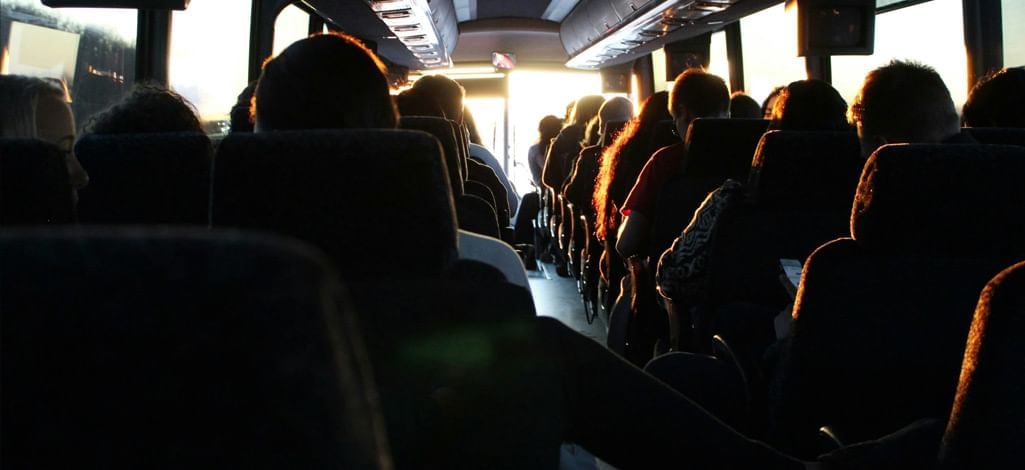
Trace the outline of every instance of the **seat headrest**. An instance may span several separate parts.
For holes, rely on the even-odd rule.
[[[289,131],[230,135],[221,144],[214,165],[211,201],[211,221],[212,225],[268,230],[293,236],[310,242],[330,255],[343,278],[411,278],[439,275],[456,257],[456,218],[446,170],[437,139],[423,132],[398,130],[360,129],[350,130]]]
[[[779,208],[790,210],[813,210],[845,214],[849,213],[864,162],[860,155],[860,148],[856,134],[849,132],[772,131],[763,135],[755,153],[748,181],[748,188],[751,200],[761,207]]]
[[[444,160],[454,195],[463,194],[463,183],[467,178],[464,169],[465,165],[456,133],[458,132],[453,123],[447,119],[427,116],[404,116],[400,118],[399,127],[402,129],[422,131],[432,135],[440,142],[443,152]]]
[[[1025,128],[963,128],[962,133],[970,136],[981,144],[991,144],[1025,146]]]
[[[145,133],[147,134],[85,135],[76,143],[75,154],[90,177],[90,184],[79,192],[78,212],[81,223],[96,224],[190,224],[207,225],[208,219],[210,168],[212,157],[212,146],[209,138],[201,133]]]
[[[1021,262],[1001,272],[986,286],[980,297],[968,338],[956,399],[951,413],[940,454],[940,469],[990,468],[1010,468],[1025,458],[1025,450],[1021,445],[1021,436],[1025,435],[1025,402],[1021,398],[1025,392],[1025,344],[1021,341],[1025,334],[1025,262]]]
[[[79,230],[69,231],[11,230],[0,235],[0,289],[4,398],[18,405],[4,407],[4,427],[3,449],[4,467],[130,469],[149,462],[159,467],[298,467],[376,468],[386,450],[378,437],[381,423],[361,337],[337,279],[321,254],[298,242],[248,234],[195,231]]]
[[[0,226],[24,225],[61,224],[75,223],[76,216],[72,189],[64,156],[59,148],[51,144],[36,139],[18,138],[0,138]]]
[[[684,166],[686,172],[692,174],[698,173],[742,179],[748,175],[754,152],[762,135],[767,129],[768,121],[763,119],[727,119],[701,118],[693,121],[688,129],[686,138],[687,154]]]
[[[968,144],[899,144],[883,146],[870,157],[861,176],[851,216],[851,235],[861,246],[884,251],[947,256],[990,257],[1019,259],[1025,257],[1025,147]]]

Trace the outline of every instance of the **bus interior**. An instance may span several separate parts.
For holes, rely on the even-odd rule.
[[[315,468],[1018,468],[1025,460],[1025,37],[1025,1],[1006,0],[0,0],[0,306],[3,403],[0,465],[11,468],[269,467]],[[338,38],[382,73],[389,93],[389,126],[270,125],[269,67],[324,36]],[[188,108],[195,130],[150,129],[174,118],[158,108],[121,118],[125,131],[101,131],[141,90],[160,90]],[[941,119],[926,100],[936,88],[959,121],[952,135],[893,137],[873,121],[915,130]],[[47,142],[39,87],[58,90],[72,126],[60,142]],[[842,121],[830,127],[787,120],[812,88],[826,94],[809,105]],[[324,56],[323,65],[280,65],[297,97],[334,63]],[[876,92],[895,105],[870,108],[871,86],[896,69],[926,81]],[[316,117],[334,94],[291,103]],[[725,109],[701,114],[697,104],[717,100]],[[1004,114],[983,122],[983,100]]]

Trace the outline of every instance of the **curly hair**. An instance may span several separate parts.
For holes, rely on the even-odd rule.
[[[119,134],[165,132],[204,132],[192,104],[179,94],[157,84],[144,83],[135,85],[122,100],[105,110],[91,117],[84,126],[85,133],[102,134]]]
[[[612,143],[601,153],[599,174],[596,180],[593,202],[596,213],[596,232],[599,239],[606,239],[608,232],[614,232],[618,223],[618,215],[612,206],[621,204],[634,184],[638,175],[651,154],[655,130],[657,122],[671,119],[668,109],[668,93],[660,92],[648,98],[643,104],[639,115],[629,120]]]

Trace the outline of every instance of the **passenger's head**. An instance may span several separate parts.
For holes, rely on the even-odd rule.
[[[730,97],[729,113],[731,118],[746,119],[761,119],[763,115],[761,107],[758,102],[745,93],[737,91]]]
[[[116,104],[90,118],[84,128],[86,133],[103,134],[118,134],[164,132],[202,132],[202,126],[191,104],[179,94],[160,86],[151,84],[138,84]]]
[[[601,95],[589,95],[581,98],[576,101],[570,118],[570,124],[577,125],[582,125],[586,126],[590,121],[596,117],[605,100]]]
[[[547,115],[540,120],[538,126],[539,138],[539,142],[543,144],[549,143],[551,139],[555,138],[561,130],[563,126],[563,120],[557,116],[551,115]]]
[[[71,184],[74,189],[80,189],[88,184],[88,176],[73,153],[76,131],[74,116],[68,103],[69,97],[63,83],[53,80],[14,75],[0,75],[0,126],[0,137],[14,137],[38,139],[55,145],[64,153]]]
[[[763,102],[761,106],[762,117],[765,119],[771,119],[773,110],[777,99],[786,87],[780,86],[773,88]]]
[[[256,131],[300,129],[364,128],[395,128],[397,121],[397,114],[390,94],[384,66],[374,54],[357,40],[344,34],[334,33],[313,36],[296,42],[265,63],[255,94]]]
[[[254,80],[247,85],[238,96],[236,103],[232,108],[230,112],[230,133],[245,132],[253,132],[252,102],[258,80]]]
[[[867,157],[878,147],[890,143],[938,143],[960,132],[959,120],[950,94],[938,73],[931,67],[916,63],[895,60],[870,72],[866,77],[861,89],[849,111],[850,121],[856,125],[861,143],[863,155]]]
[[[669,111],[673,117],[679,136],[685,136],[690,123],[696,118],[723,118],[728,117],[730,96],[724,81],[719,77],[699,69],[687,69],[677,77],[669,96]]]
[[[427,116],[444,118],[447,117],[439,102],[421,90],[411,88],[404,91],[394,98],[400,115],[405,116]]]
[[[849,130],[850,126],[847,120],[847,104],[836,90],[826,82],[814,79],[791,82],[779,95],[775,103],[769,128],[773,130],[840,131]]]
[[[465,94],[465,89],[458,83],[450,78],[440,75],[428,75],[419,79],[414,83],[413,88],[423,93],[424,95],[432,97],[440,104],[447,118],[458,123],[463,123],[463,102]]]
[[[965,127],[1012,127],[1025,128],[1025,67],[1006,68],[996,73],[982,78],[972,89],[967,100],[962,109],[962,121]]]
[[[588,128],[588,134],[595,133],[594,142],[596,144],[607,123],[615,121],[627,121],[633,117],[633,104],[629,99],[622,97],[615,97],[603,103],[599,111],[597,118],[592,120]]]

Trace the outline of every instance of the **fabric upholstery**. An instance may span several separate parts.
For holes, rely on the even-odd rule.
[[[940,458],[941,469],[993,468],[1013,468],[1025,461],[1025,449],[1022,445],[1022,438],[1025,434],[1025,370],[1025,345],[1021,342],[1025,331],[1025,261],[1008,268],[995,277],[981,294],[968,338],[956,399],[947,427]]]
[[[75,222],[76,216],[71,186],[64,157],[58,147],[35,139],[7,138],[0,138],[0,226],[24,225],[63,224]]]
[[[982,256],[949,257],[878,253],[850,239],[839,239],[821,247],[807,260],[794,308],[791,335],[782,356],[770,412],[775,443],[798,455],[810,456],[815,450],[810,447],[820,426],[833,425],[851,442],[873,439],[896,430],[918,419],[946,417],[952,404],[975,303],[984,284],[1011,261]]]
[[[266,230],[306,240],[325,251],[339,269],[343,278],[408,278],[437,275],[456,258],[456,222],[445,166],[437,140],[430,135],[413,131],[360,129],[356,130],[296,131],[229,135],[222,144],[215,161],[211,221],[214,226]]]
[[[963,128],[962,133],[970,136],[978,142],[984,144],[1014,145],[1019,146],[1025,146],[1025,129],[1021,128],[985,128],[980,127],[976,128]]]
[[[490,203],[478,196],[471,194],[465,194],[458,197],[455,201],[458,218],[458,228],[483,235],[489,236],[495,238],[501,238],[501,232],[499,228],[498,219],[494,209]]]
[[[772,131],[763,135],[756,150],[748,179],[751,200],[760,207],[790,210],[820,210],[835,213],[849,213],[864,161],[860,156],[860,147],[856,135],[852,132],[824,132]]]
[[[890,145],[880,148],[867,162],[860,181],[851,217],[851,236],[860,244],[870,249],[894,253],[942,256],[985,255],[1013,259],[1025,259],[1025,147],[1003,146],[939,144],[918,144],[914,145]]]
[[[697,119],[691,125],[688,131],[686,156],[681,172],[667,182],[659,194],[655,212],[649,254],[656,256],[668,248],[691,219],[695,211],[708,194],[729,178],[744,182],[749,174],[753,155],[758,143],[768,124],[766,120],[726,119]]]
[[[0,235],[0,319],[2,323],[3,434],[2,463],[5,468],[320,468],[383,468],[388,456],[367,358],[349,306],[325,258],[304,244],[236,233],[77,230],[73,232],[9,231]]]
[[[208,225],[211,157],[212,153],[211,142],[205,135],[196,133],[85,135],[75,146],[76,155],[91,179],[89,185],[80,191],[78,209],[80,222],[84,224],[185,224]]]
[[[442,118],[423,116],[405,116],[400,119],[399,127],[402,129],[422,131],[434,136],[440,142],[445,166],[452,189],[453,195],[463,194],[463,182],[466,178],[463,168],[464,164],[461,160],[459,143],[453,127],[448,120]]]

